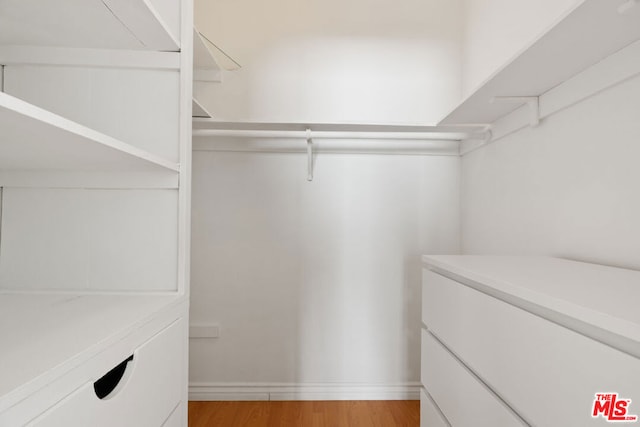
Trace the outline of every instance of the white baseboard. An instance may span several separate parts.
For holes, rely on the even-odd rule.
[[[191,383],[189,387],[189,400],[200,401],[208,401],[289,400],[420,400],[420,383],[388,384],[355,384],[313,383],[308,384],[282,383]]]

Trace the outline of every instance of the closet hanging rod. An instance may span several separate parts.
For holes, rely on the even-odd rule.
[[[404,140],[448,140],[457,141],[462,139],[473,138],[475,134],[466,133],[424,132],[378,132],[312,131],[311,135],[313,139],[373,139]],[[214,137],[247,138],[282,139],[307,139],[309,134],[305,131],[242,130],[222,129],[193,129],[193,137]]]

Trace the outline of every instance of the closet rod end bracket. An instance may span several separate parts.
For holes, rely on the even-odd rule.
[[[524,104],[528,105],[529,109],[529,124],[531,127],[535,127],[539,125],[540,121],[539,102],[539,96],[496,96],[491,99],[491,103],[505,102],[510,103],[517,103]]]
[[[313,142],[312,138],[311,129],[307,127],[306,131],[307,153],[307,181],[313,181]]]

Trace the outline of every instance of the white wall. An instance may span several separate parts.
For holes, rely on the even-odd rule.
[[[339,385],[359,383],[384,385],[414,383],[419,380],[420,328],[420,256],[424,253],[455,253],[459,250],[458,217],[459,158],[453,157],[351,155],[318,155],[314,182],[306,182],[306,160],[303,155],[277,154],[196,152],[194,157],[193,248],[191,323],[219,322],[222,331],[219,339],[191,340],[190,374],[192,382],[218,386],[226,383],[307,384],[317,383]]]
[[[530,43],[553,26],[558,19],[582,0],[463,0],[464,26],[464,34],[462,56],[462,91],[465,97]]]
[[[0,260],[0,286],[4,289],[41,290],[144,291],[171,291],[176,289],[177,263],[177,191],[169,189],[140,190],[132,189],[77,189],[21,188],[3,187],[0,226],[2,233],[2,256]]]
[[[401,394],[419,381],[420,302],[420,255],[425,252],[452,253],[459,251],[458,206],[459,159],[452,157],[425,157],[358,155],[318,155],[313,183],[306,182],[306,158],[300,155],[195,152],[194,165],[192,288],[192,323],[220,322],[220,339],[191,341],[191,382],[209,385],[219,392],[224,383],[250,383],[341,386],[351,384],[401,385]],[[459,0],[408,0],[401,3],[378,0],[254,1],[201,1],[196,2],[196,23],[199,29],[243,65],[239,71],[224,73],[224,83],[198,87],[198,98],[218,119],[302,122],[434,123],[460,98],[461,17]]]
[[[544,254],[640,269],[640,196],[640,169],[637,162],[640,157],[640,122],[638,118],[638,100],[640,96],[640,77],[635,77],[546,119],[535,129],[528,128],[467,155],[462,159],[462,220],[463,252],[478,254]]]
[[[461,17],[459,0],[407,0],[400,3],[383,0],[321,0],[303,2],[291,0],[264,2],[249,0],[215,2],[203,0],[196,2],[196,23],[202,32],[242,64],[241,70],[225,73],[223,84],[197,85],[198,99],[218,118],[229,120],[335,122],[434,123],[460,99],[460,65]]]

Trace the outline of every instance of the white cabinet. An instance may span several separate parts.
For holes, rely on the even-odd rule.
[[[0,426],[73,426],[88,425],[157,427],[186,425],[188,317],[188,269],[191,133],[193,0],[64,0],[50,3],[37,0],[7,0],[0,5],[0,239]],[[112,393],[100,400],[93,383],[120,365],[123,374]]]
[[[100,398],[96,389],[99,380],[86,383],[77,390],[27,425],[35,427],[76,426],[140,426],[160,426],[181,402],[182,377],[185,361],[182,354],[181,341],[184,319],[180,318],[143,344],[132,353],[132,360],[126,363],[123,373],[105,385],[107,395]]]
[[[640,295],[640,272],[550,258],[529,257],[434,256],[425,258],[423,277],[423,385],[452,425],[469,425],[465,415],[480,399],[474,396],[483,385],[495,408],[507,408],[529,425],[554,425],[571,426],[606,425],[604,416],[591,417],[596,394],[616,392],[622,398],[636,399],[640,394],[640,355],[639,349],[640,316],[634,306]],[[484,413],[476,425],[518,425],[503,420],[499,422]],[[640,411],[631,404],[629,415],[636,415]],[[447,373],[457,366],[458,374]],[[499,413],[497,409],[490,411],[492,417]]]

